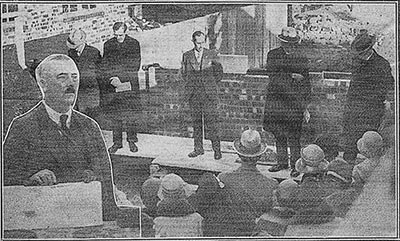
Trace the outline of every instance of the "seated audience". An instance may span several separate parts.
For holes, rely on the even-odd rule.
[[[333,236],[340,237],[344,236],[349,237],[395,237],[398,233],[398,213],[396,197],[396,181],[394,173],[396,169],[395,166],[395,158],[390,153],[386,153],[380,160],[371,174],[358,197],[355,201],[337,229],[332,234]]]
[[[201,237],[203,234],[201,224],[203,219],[199,213],[197,213],[187,199],[184,188],[185,183],[182,178],[175,174],[168,174],[162,178],[159,193],[160,201],[157,205],[157,216],[154,220],[155,237]]]
[[[261,137],[258,131],[254,130],[245,130],[242,134],[240,139],[234,141],[233,145],[235,150],[241,159],[241,166],[236,170],[226,173],[221,173],[219,176],[220,181],[224,184],[224,189],[227,196],[227,207],[229,215],[224,218],[223,222],[225,225],[225,236],[250,236],[255,228],[256,221],[262,214],[271,210],[273,206],[274,190],[279,186],[277,181],[264,175],[257,169],[256,164],[260,157],[266,150],[266,145],[261,142]]]
[[[354,165],[353,174],[354,181],[353,186],[364,185],[368,178],[379,163],[379,159],[383,154],[383,140],[381,136],[377,132],[373,131],[366,131],[363,135],[357,142],[357,147],[360,153],[367,158],[360,163],[355,166]]]
[[[296,168],[298,172],[303,173],[302,181],[298,184],[293,181],[282,182],[279,187],[277,193],[278,202],[280,206],[291,209],[294,213],[293,217],[291,217],[290,224],[311,224],[328,222],[333,219],[333,210],[329,207],[324,198],[326,195],[326,191],[323,187],[322,180],[328,166],[328,162],[324,158],[324,154],[321,148],[315,144],[311,144],[301,150],[301,158],[296,163]]]
[[[199,214],[204,218],[202,223],[203,233],[204,236],[212,237],[225,236],[224,228],[225,224],[222,222],[227,214],[226,205],[226,196],[223,189],[223,184],[212,173],[206,172],[200,177],[198,184],[198,188],[196,192],[188,198],[190,202]]]
[[[314,142],[314,144],[318,145],[323,151],[325,155],[325,159],[329,162],[333,161],[339,154],[339,142],[337,137],[333,135],[327,134],[326,134],[319,136]]]
[[[14,119],[10,126],[4,142],[4,185],[32,185],[49,186],[59,183],[100,181],[102,185],[103,215],[103,220],[115,220],[117,207],[114,196],[113,176],[111,163],[101,131],[97,123],[92,119],[73,109],[77,97],[80,75],[75,63],[70,57],[60,54],[53,54],[44,59],[36,68],[35,73],[37,82],[43,95],[43,100],[26,113]]]

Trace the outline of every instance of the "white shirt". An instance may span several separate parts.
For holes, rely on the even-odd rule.
[[[195,49],[194,53],[195,51],[195,56],[197,60],[198,63],[200,63],[202,58],[203,52],[203,48],[199,51]]]
[[[43,101],[43,103],[45,107],[50,119],[56,123],[57,125],[61,127],[60,118],[60,116],[65,114],[66,115],[68,116],[66,123],[67,127],[69,128],[70,126],[72,110],[72,108],[70,108],[68,112],[64,113],[60,113],[56,111],[50,107]]]
[[[83,44],[77,47],[76,50],[79,57],[82,53],[84,49],[86,44],[84,42]]]

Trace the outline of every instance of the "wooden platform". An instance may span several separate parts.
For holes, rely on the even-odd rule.
[[[136,143],[139,149],[139,151],[135,153],[131,152],[126,141],[126,133],[123,133],[123,148],[118,150],[115,155],[150,158],[154,159],[151,163],[161,166],[188,169],[217,172],[217,173],[231,171],[236,169],[241,165],[236,161],[239,159],[232,146],[232,142],[221,142],[222,159],[218,160],[214,160],[213,153],[211,146],[211,142],[207,140],[204,141],[205,154],[194,158],[190,158],[186,155],[192,151],[193,151],[193,138],[187,138],[155,135],[145,134],[138,134],[139,141]],[[260,163],[257,167],[264,175],[281,180],[290,178],[290,170],[285,170],[278,172],[272,173],[268,171],[273,163]],[[107,147],[112,147],[112,135],[111,131],[103,131]],[[275,146],[268,146],[271,150],[275,151]],[[295,179],[299,179],[302,177],[300,176]]]

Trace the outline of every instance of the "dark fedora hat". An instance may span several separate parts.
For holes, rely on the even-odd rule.
[[[235,140],[234,143],[233,147],[236,152],[240,155],[246,157],[255,157],[259,156],[265,152],[267,147],[264,143],[261,142],[261,137],[258,131],[249,129],[243,132],[240,139]]]
[[[372,48],[376,41],[376,39],[375,35],[369,34],[367,30],[363,29],[362,29],[358,35],[355,38],[351,44],[351,51],[354,53],[361,53],[366,51]]]
[[[290,43],[294,44],[299,42],[300,41],[300,37],[298,34],[296,29],[292,27],[285,27],[283,28],[282,29],[281,34],[280,34],[277,36],[279,40],[286,43]]]

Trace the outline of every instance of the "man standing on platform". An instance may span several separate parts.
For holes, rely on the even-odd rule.
[[[299,175],[294,167],[296,162],[300,157],[300,151],[301,147],[300,142],[302,126],[303,120],[308,121],[310,116],[306,106],[310,103],[311,85],[309,78],[309,74],[308,59],[300,53],[296,47],[301,39],[298,35],[296,29],[290,27],[282,28],[282,33],[277,37],[281,42],[281,47],[272,50],[268,53],[266,66],[270,79],[267,91],[264,116],[264,130],[272,132],[275,137],[278,161],[277,165],[269,169],[270,172],[276,172],[288,168],[288,162],[292,169],[291,176],[295,177]],[[288,146],[290,149],[290,160],[288,154]]]
[[[113,145],[109,149],[109,153],[114,153],[119,149],[123,147],[122,140],[123,123],[126,122],[127,134],[127,140],[131,152],[137,152],[138,148],[135,143],[138,142],[137,133],[137,121],[140,117],[139,115],[142,109],[139,87],[138,73],[141,63],[141,51],[139,41],[126,35],[127,25],[122,22],[117,22],[113,25],[114,37],[104,43],[104,48],[103,61],[102,65],[104,74],[102,81],[99,85],[100,89],[100,104],[103,110],[112,122],[113,140]]]
[[[100,51],[94,47],[86,44],[86,33],[82,30],[78,29],[74,29],[70,34],[66,42],[69,49],[68,52],[68,56],[72,58],[77,66],[80,74],[80,80],[78,96],[77,102],[74,108],[79,111],[85,113],[87,108],[92,108],[98,106],[98,100],[99,96],[98,89],[99,67],[101,60]]]
[[[4,145],[4,185],[8,186],[15,185],[23,185],[48,186],[60,183],[101,181],[102,186],[103,212],[103,220],[108,221],[116,219],[117,209],[114,194],[113,174],[110,160],[100,128],[94,120],[73,109],[77,97],[79,82],[79,72],[73,60],[68,56],[61,54],[56,54],[46,57],[35,70],[37,81],[44,99],[29,111],[13,120],[6,135]]]
[[[218,61],[218,57],[216,52],[203,47],[205,43],[205,35],[202,31],[197,31],[192,34],[192,40],[194,48],[184,53],[182,62],[181,73],[184,81],[185,93],[185,101],[188,101],[192,118],[194,131],[194,151],[187,155],[192,158],[204,154],[203,143],[203,123],[204,125],[205,133],[212,142],[212,148],[214,152],[214,158],[217,160],[222,158],[220,147],[220,140],[218,124],[219,124],[219,117],[218,106],[219,102],[218,93],[218,88],[217,84],[222,78],[223,73],[222,66]]]
[[[365,30],[361,30],[360,33],[351,44],[351,50],[354,56],[352,67],[352,77],[347,95],[347,101],[344,114],[344,125],[345,150],[343,158],[350,164],[355,165],[356,158],[358,153],[357,146],[357,140],[361,138],[366,131],[377,131],[384,116],[385,110],[391,111],[389,100],[395,97],[389,95],[394,88],[394,79],[391,73],[391,68],[389,62],[379,55],[373,48],[375,41],[375,36],[371,35]]]

